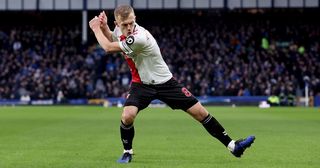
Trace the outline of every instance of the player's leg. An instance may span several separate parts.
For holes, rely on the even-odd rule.
[[[158,94],[158,99],[163,101],[173,109],[181,109],[185,111],[202,124],[207,131],[214,137],[216,138],[228,148],[235,156],[240,157],[245,149],[251,145],[254,141],[254,137],[250,136],[243,140],[233,141],[228,135],[225,130],[222,126],[201,104],[189,91],[176,81],[173,79],[159,87]]]
[[[241,156],[246,149],[246,148],[250,147],[253,142],[254,142],[255,138],[254,136],[249,136],[245,139],[242,139],[235,141],[231,139],[221,124],[210,114],[208,112],[201,104],[200,102],[199,102],[194,105],[185,111],[189,114],[195,119],[200,122],[211,135],[216,138],[228,148],[234,156],[238,157],[242,157]]]
[[[159,99],[163,101],[171,107],[171,108],[176,109],[181,109],[185,111],[189,114],[195,119],[203,124],[203,125],[210,134],[215,137],[226,146],[228,146],[228,144],[233,140],[226,134],[225,130],[217,120],[211,115],[208,112],[194,96],[185,88],[176,81],[173,79],[166,83],[161,87],[159,87]]]
[[[227,147],[232,140],[228,135],[225,130],[219,122],[202,106],[200,102],[197,103],[185,111],[189,114],[195,119],[200,122],[201,122],[204,127],[210,134],[216,138]]]
[[[134,129],[134,125],[133,125],[135,117],[137,116],[138,111],[138,107],[134,106],[125,106],[122,113],[121,120],[120,131],[122,144],[124,149],[123,154],[119,159],[118,162],[121,163],[127,163],[131,162],[133,152],[132,148],[132,144],[135,132]]]
[[[154,96],[156,93],[153,89],[146,87],[142,84],[132,83],[126,102],[125,101],[123,112],[121,118],[121,122],[120,129],[121,139],[124,149],[124,151],[122,155],[117,162],[122,163],[128,163],[131,161],[133,152],[132,146],[135,132],[134,129],[134,121],[139,111],[140,111],[147,107],[154,98]]]
[[[133,125],[135,117],[136,117],[138,112],[138,108],[135,106],[125,106],[122,113],[121,120],[120,130],[122,143],[123,143],[124,150],[132,150],[132,143],[134,136],[134,125]]]

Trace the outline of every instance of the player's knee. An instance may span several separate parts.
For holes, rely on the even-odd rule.
[[[135,116],[132,114],[127,112],[123,112],[122,115],[121,119],[124,123],[125,124],[132,124],[134,121]]]
[[[207,111],[205,108],[201,108],[197,110],[199,111],[196,113],[195,114],[196,117],[195,118],[199,121],[201,121],[207,117],[209,113]]]
[[[137,111],[136,110],[124,109],[123,113],[122,114],[121,119],[124,123],[125,124],[131,124],[133,123],[135,118],[137,114]]]
[[[202,108],[198,111],[200,111],[199,114],[199,121],[201,121],[206,118],[209,114],[209,113],[202,105]]]
[[[186,111],[194,118],[199,121],[201,121],[208,116],[209,112],[208,114],[208,111],[199,103],[195,104],[195,105]]]

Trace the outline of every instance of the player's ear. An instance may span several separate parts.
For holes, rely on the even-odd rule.
[[[119,27],[116,21],[114,21],[115,26]]]

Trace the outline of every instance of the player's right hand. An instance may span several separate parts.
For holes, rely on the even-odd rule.
[[[96,15],[91,21],[90,19],[89,25],[93,32],[94,31],[95,33],[96,30],[100,28],[101,22],[100,22],[98,17]]]

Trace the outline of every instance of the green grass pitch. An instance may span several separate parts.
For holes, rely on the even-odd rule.
[[[260,109],[256,107],[206,107],[226,129],[232,138],[237,139],[253,134],[257,138],[252,147],[247,150],[241,159],[236,158],[219,142],[211,137],[201,125],[186,114],[179,110],[174,111],[168,108],[148,108],[140,112],[135,123],[136,135],[134,141],[134,150],[135,154],[132,163],[125,165],[115,163],[122,152],[122,146],[119,136],[119,127],[121,108],[107,108],[95,106],[60,106],[36,107],[0,107],[0,168],[125,168],[230,168],[263,168],[277,167],[290,168],[320,167],[320,108],[280,108]]]

